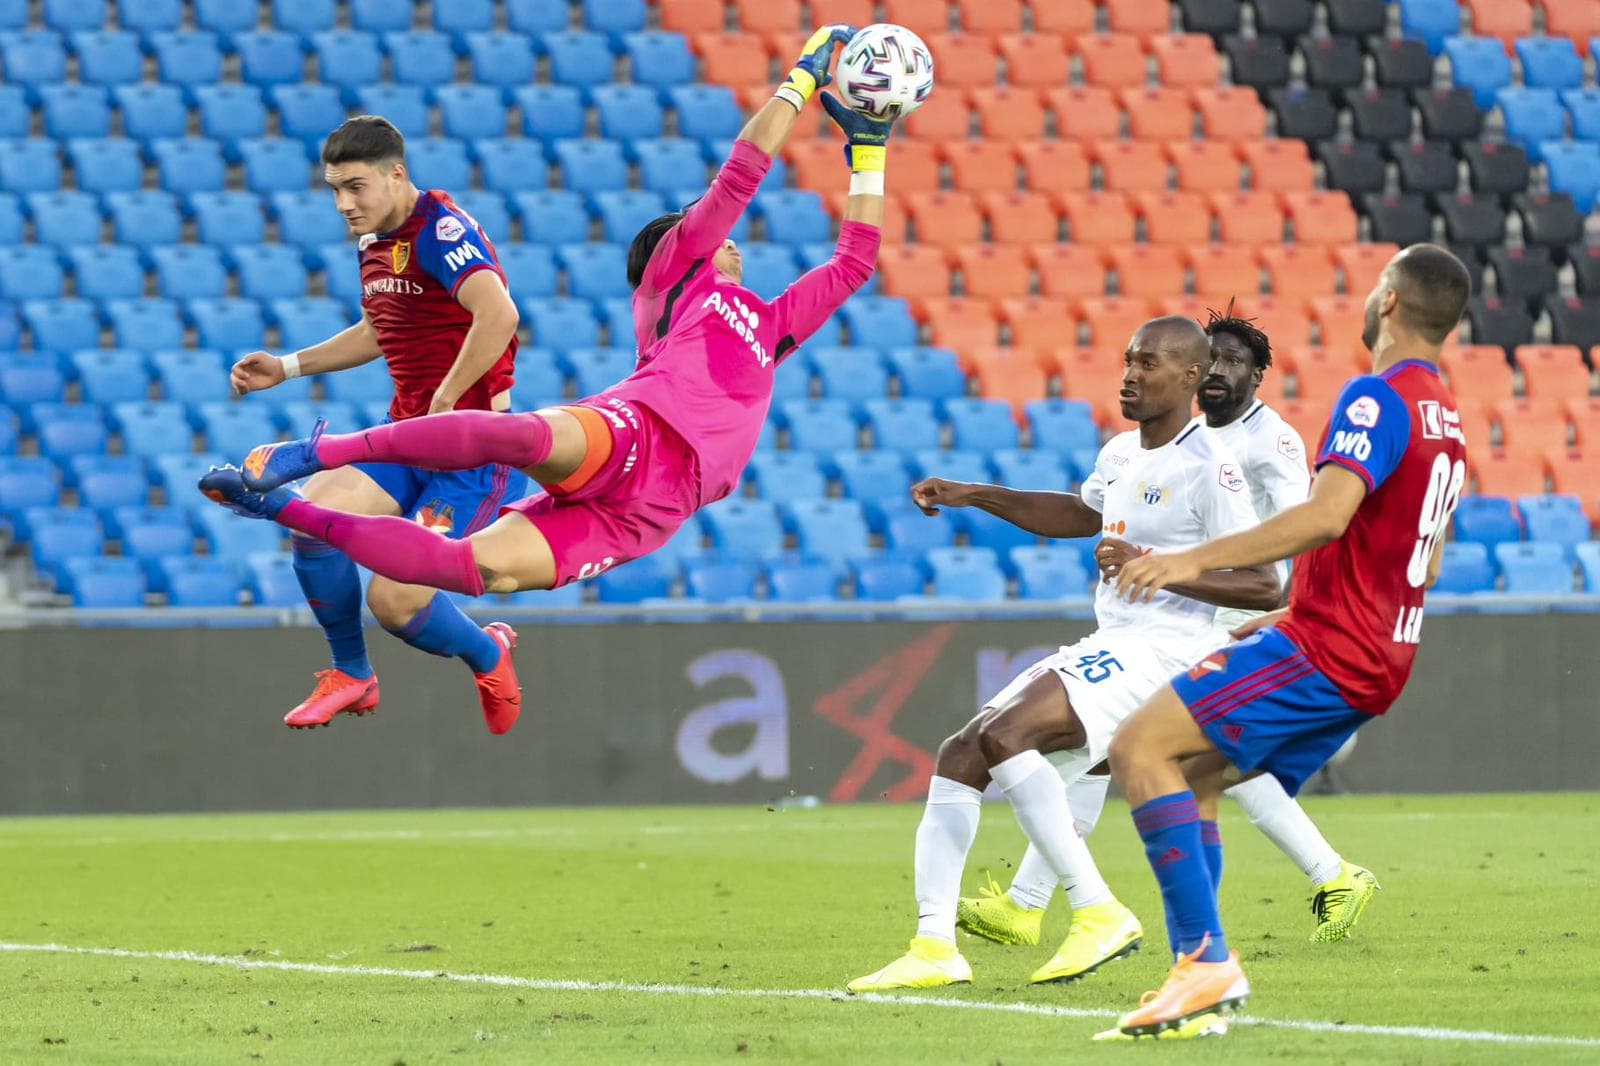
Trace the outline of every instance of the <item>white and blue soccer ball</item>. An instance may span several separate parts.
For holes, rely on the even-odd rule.
[[[923,41],[909,29],[895,24],[880,23],[867,26],[856,33],[845,45],[835,71],[838,92],[845,103],[858,113],[877,121],[892,121],[910,115],[930,96],[934,83],[934,65],[931,53]]]

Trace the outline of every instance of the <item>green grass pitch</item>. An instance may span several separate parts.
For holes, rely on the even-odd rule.
[[[1226,1039],[1112,1047],[1087,1040],[1163,976],[1164,937],[1157,893],[1123,806],[1110,804],[1092,843],[1110,882],[1146,923],[1146,950],[1077,985],[1030,987],[1025,978],[1066,932],[1065,900],[1050,914],[1040,948],[1006,948],[962,936],[975,984],[923,993],[913,1002],[852,1001],[826,994],[899,954],[914,928],[909,855],[919,807],[522,810],[0,820],[0,1061],[8,1063],[375,1063],[755,1062],[1015,1064],[1183,1058],[1188,1063],[1600,1063],[1600,931],[1593,919],[1600,795],[1310,798],[1306,806],[1348,858],[1372,867],[1384,886],[1351,942],[1314,945],[1302,876],[1225,804],[1224,920],[1255,987],[1250,1008]],[[989,867],[1004,881],[1022,843],[1008,807],[991,803],[967,873],[969,892]],[[101,950],[68,954],[42,945]]]

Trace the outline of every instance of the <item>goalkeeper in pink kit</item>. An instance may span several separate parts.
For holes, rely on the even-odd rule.
[[[891,124],[869,121],[824,93],[823,104],[849,140],[850,192],[834,255],[768,303],[741,286],[741,255],[727,235],[749,203],[814,91],[826,82],[833,50],[855,31],[836,24],[818,29],[775,97],[748,121],[707,194],[684,211],[655,218],[634,239],[627,259],[640,361],[633,375],[598,396],[532,413],[460,411],[416,418],[349,434],[327,434],[254,449],[240,469],[216,469],[200,480],[201,491],[244,515],[272,520],[343,550],[358,563],[395,580],[476,595],[558,587],[621,565],[661,547],[696,511],[731,493],[755,448],[771,402],[775,369],[872,276],[880,240],[885,146]],[[344,514],[303,500],[282,486],[326,468],[380,461],[449,472],[498,462],[523,470],[545,490],[505,508],[491,526],[462,540],[451,541],[402,518]]]

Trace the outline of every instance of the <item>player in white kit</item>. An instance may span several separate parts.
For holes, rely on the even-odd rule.
[[[1106,890],[1073,823],[1063,779],[1073,780],[1103,762],[1116,726],[1171,677],[1226,642],[1214,625],[1217,606],[1265,610],[1277,605],[1282,591],[1272,566],[1208,573],[1191,585],[1169,588],[1148,603],[1127,603],[1102,582],[1096,596],[1097,632],[1026,669],[941,747],[916,843],[915,883],[919,912],[918,930],[906,955],[847,986],[853,992],[932,987],[971,980],[971,968],[956,949],[954,937],[961,873],[977,829],[982,790],[991,780],[1005,792],[1026,834],[1058,881],[1085,885],[1103,901],[1075,907],[1074,920],[1095,927],[1094,942],[1108,949],[1080,972],[1136,949],[1143,933],[1136,918]],[[1193,396],[1209,365],[1209,340],[1194,320],[1168,316],[1142,325],[1128,345],[1120,400],[1123,416],[1140,424],[1104,446],[1080,493],[1030,492],[928,479],[913,487],[913,499],[930,515],[943,506],[975,506],[1044,537],[1073,538],[1103,534],[1099,555],[1114,565],[1165,545],[1195,544],[1220,531],[1247,529],[1256,523],[1243,473],[1216,435],[1191,415]]]
[[[1301,437],[1255,393],[1273,360],[1269,338],[1247,320],[1233,317],[1231,305],[1225,316],[1212,311],[1206,328],[1211,344],[1211,364],[1197,396],[1207,424],[1222,440],[1241,465],[1257,518],[1262,521],[1308,498],[1310,479]],[[1299,805],[1271,775],[1261,775],[1227,790],[1255,825],[1310,878],[1312,910],[1318,922],[1312,941],[1333,942],[1346,937],[1378,886],[1370,871],[1342,860]],[[1035,847],[1028,847],[1007,890],[993,882],[976,897],[962,899],[958,908],[958,927],[1001,944],[1038,944],[1043,915],[1056,889],[1056,877]],[[1067,782],[1069,807],[1079,835],[1087,836],[1096,825],[1106,797],[1109,773],[1087,774]],[[1097,957],[1101,948],[1092,942],[1073,944],[1076,926],[1055,956],[1033,975],[1037,982],[1081,977],[1081,961]],[[1222,608],[1216,612],[1217,627],[1226,634],[1260,613]],[[1288,565],[1278,564],[1280,582],[1287,588]]]

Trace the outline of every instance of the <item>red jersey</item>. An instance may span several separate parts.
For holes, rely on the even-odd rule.
[[[492,270],[506,283],[492,245],[477,223],[440,190],[423,190],[411,215],[392,232],[361,236],[358,244],[362,285],[362,305],[375,330],[396,389],[389,415],[396,421],[426,414],[436,390],[454,364],[473,317],[454,297],[465,278],[481,270]],[[490,410],[492,398],[511,388],[518,341],[513,335],[503,355],[457,402],[456,409]]]
[[[1319,447],[1316,468],[1332,462],[1360,475],[1369,490],[1342,537],[1295,559],[1288,616],[1279,626],[1357,710],[1382,715],[1405,687],[1419,643],[1428,566],[1437,543],[1443,539],[1466,480],[1466,447],[1455,400],[1432,363],[1408,359],[1379,374],[1359,377],[1345,385]]]

